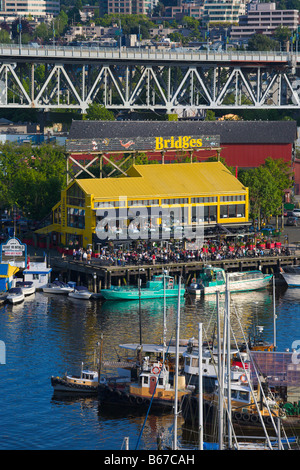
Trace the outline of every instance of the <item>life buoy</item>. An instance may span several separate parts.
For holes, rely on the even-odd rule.
[[[193,278],[191,282],[192,284],[196,284],[196,278]]]
[[[247,383],[248,381],[246,374],[242,374],[239,378],[239,380],[243,383]]]
[[[152,373],[156,375],[160,373],[162,366],[162,365],[163,364],[159,363],[153,367],[151,371]]]

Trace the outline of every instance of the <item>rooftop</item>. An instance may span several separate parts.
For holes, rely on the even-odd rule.
[[[297,137],[297,125],[296,121],[178,121],[174,122],[162,121],[75,121],[74,119],[70,128],[69,139],[67,142],[67,151],[71,149],[71,141],[102,138],[118,138],[155,137],[160,136],[165,137],[169,136],[200,135],[220,135],[220,140],[221,144],[238,144],[263,143],[283,144],[292,143]]]
[[[246,193],[246,189],[224,165],[220,162],[204,162],[202,163],[184,163],[141,165],[134,165],[127,171],[128,177],[122,176],[117,178],[89,179],[80,179],[76,180],[76,184],[86,193],[94,195],[94,197],[108,200],[122,196],[129,198],[144,198],[149,199],[163,197],[183,197],[220,194]]]

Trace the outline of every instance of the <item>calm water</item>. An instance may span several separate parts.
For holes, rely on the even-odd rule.
[[[54,397],[50,381],[51,375],[60,375],[67,371],[74,373],[79,372],[81,362],[92,364],[95,346],[102,332],[104,336],[104,359],[116,360],[120,342],[139,342],[139,313],[138,302],[121,303],[94,301],[81,301],[48,294],[37,293],[19,306],[6,305],[0,306],[0,339],[6,343],[6,364],[0,364],[1,421],[0,434],[0,449],[41,449],[116,450],[121,448],[124,437],[128,436],[130,449],[134,449],[145,418],[119,409],[103,408],[96,398],[73,399],[59,399]],[[239,314],[246,336],[255,324],[264,326],[264,339],[273,341],[273,308],[272,291],[262,291],[254,293],[232,295],[233,324],[238,338],[242,338],[235,316]],[[280,287],[276,294],[277,330],[277,343],[279,352],[290,347],[293,341],[300,339],[300,290],[293,290]],[[210,339],[216,319],[215,299],[195,300],[184,299],[181,304],[180,338],[197,337],[198,323],[201,322]],[[144,342],[158,341],[162,338],[163,316],[163,300],[142,302],[142,333]],[[149,416],[140,442],[139,449],[156,449],[157,432],[163,432],[164,440],[171,439],[173,419],[171,414]],[[167,300],[167,321],[168,339],[175,336],[177,300]],[[179,438],[183,445],[188,445],[191,438],[190,431],[179,427]]]

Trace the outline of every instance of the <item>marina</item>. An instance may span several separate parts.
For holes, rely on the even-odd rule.
[[[130,449],[134,449],[145,420],[145,413],[137,409],[126,410],[122,404],[112,406],[103,404],[96,396],[68,396],[54,393],[50,378],[62,375],[68,370],[70,375],[80,376],[82,361],[88,371],[95,360],[94,353],[95,345],[103,334],[103,356],[108,363],[102,373],[115,374],[115,367],[108,365],[124,357],[118,345],[126,343],[136,343],[141,333],[143,343],[160,344],[163,336],[163,320],[164,304],[163,299],[145,299],[139,307],[139,301],[123,302],[106,302],[98,298],[83,302],[65,295],[53,295],[39,291],[18,305],[6,303],[1,306],[0,324],[3,340],[6,346],[6,365],[2,366],[1,390],[3,399],[2,428],[0,435],[0,448],[37,449],[90,449],[115,450],[120,449],[124,438],[128,436]],[[272,343],[274,334],[273,315],[273,290],[268,288],[260,291],[237,293],[233,295],[232,318],[232,329],[238,333],[237,315],[243,323],[246,336],[256,324],[264,328],[264,340]],[[278,283],[276,292],[277,336],[277,351],[296,350],[300,334],[299,325],[299,289],[288,289],[284,283]],[[212,337],[216,318],[216,302],[212,296],[198,298],[184,297],[181,302],[180,338],[196,337],[199,320],[203,323],[204,339]],[[157,449],[157,436],[161,436],[164,446],[170,444],[174,418],[172,413],[152,410],[147,418],[139,449]],[[197,448],[197,427],[185,422],[180,413],[178,419],[178,441],[185,449]],[[166,299],[167,339],[175,339],[177,299]],[[214,443],[214,433],[211,428],[206,428],[205,440]],[[17,422],[12,423],[10,418],[12,411],[19,416]],[[289,436],[295,429],[291,426]]]

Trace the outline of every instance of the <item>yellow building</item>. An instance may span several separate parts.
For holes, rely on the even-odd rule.
[[[93,178],[73,180],[61,194],[61,199],[52,210],[52,224],[37,231],[38,234],[51,234],[52,241],[67,245],[76,241],[84,248],[105,238],[116,239],[133,238],[127,234],[121,234],[121,217],[126,216],[125,233],[130,221],[135,221],[141,231],[141,220],[150,227],[158,226],[171,220],[172,224],[188,227],[213,227],[220,223],[224,226],[241,225],[248,223],[249,198],[248,191],[228,169],[220,162],[204,162],[202,163],[188,163],[133,165],[127,172],[127,176],[123,175],[118,177],[98,179]],[[177,238],[176,234],[172,231],[172,238]],[[107,233],[101,235],[101,230]]]

